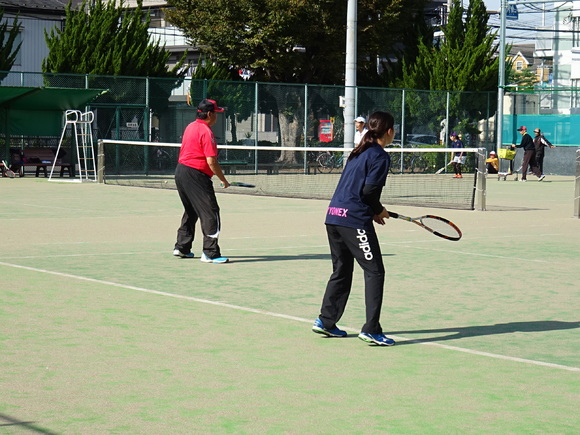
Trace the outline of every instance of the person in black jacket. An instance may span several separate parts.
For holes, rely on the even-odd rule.
[[[546,147],[555,148],[555,146],[550,143],[544,136],[539,128],[536,128],[534,131],[535,136],[533,140],[535,146],[536,156],[536,162],[540,171],[542,175],[544,174],[543,169],[544,152]]]
[[[521,181],[527,181],[527,169],[530,165],[532,173],[540,179],[537,181],[542,181],[545,177],[540,171],[537,165],[536,160],[535,154],[536,154],[534,142],[531,136],[527,132],[527,128],[524,126],[522,126],[516,130],[522,135],[522,139],[520,145],[512,144],[512,148],[524,148],[524,154],[522,164],[522,176]]]

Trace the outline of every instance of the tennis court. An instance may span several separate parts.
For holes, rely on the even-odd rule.
[[[352,294],[340,326],[349,332],[348,338],[328,339],[311,332],[331,268],[323,221],[328,201],[219,194],[223,224],[221,247],[232,263],[219,266],[171,256],[182,207],[174,190],[53,182],[35,178],[0,179],[0,234],[3,248],[0,255],[0,434],[164,433],[413,434],[485,433],[568,434],[578,433],[580,393],[580,288],[578,279],[580,220],[573,218],[574,177],[549,176],[543,183],[487,180],[487,212],[396,206],[393,210],[413,217],[430,212],[450,219],[464,231],[461,242],[442,241],[413,224],[393,219],[378,231],[388,274],[382,320],[386,335],[397,340],[396,347],[371,347],[356,338],[364,318],[362,275],[357,269]],[[200,255],[200,240],[195,240],[194,253]]]

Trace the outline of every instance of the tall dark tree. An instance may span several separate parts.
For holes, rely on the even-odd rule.
[[[169,8],[166,13],[168,20],[180,28],[192,42],[223,64],[239,68],[250,68],[254,73],[253,80],[282,83],[342,84],[344,79],[347,9],[347,1],[325,0],[214,0],[210,2],[186,0],[168,0]],[[405,36],[391,30],[409,26],[417,17],[413,14],[424,0],[358,0],[359,63],[364,68],[365,61],[376,64],[376,56],[391,51],[396,41],[401,40]],[[275,103],[272,112],[278,116],[283,146],[297,146],[303,130],[303,90],[298,86],[278,87],[272,96]],[[292,162],[294,154],[283,153],[281,160]]]
[[[203,56],[201,56],[195,69],[192,75],[192,80],[188,98],[191,98],[191,104],[195,106],[200,100],[206,97],[217,100],[220,105],[228,108],[228,115],[230,123],[230,130],[232,137],[232,143],[237,143],[237,121],[245,120],[249,118],[253,112],[252,97],[254,93],[253,85],[241,81],[238,73]],[[210,81],[206,89],[206,80]]]
[[[15,61],[22,44],[21,42],[15,45],[17,38],[21,28],[21,24],[18,20],[16,16],[10,29],[9,27],[8,20],[0,24],[0,81],[6,77],[8,71],[10,71]],[[3,21],[4,14],[4,10],[0,7],[0,22]]]
[[[150,40],[148,29],[150,21],[148,15],[143,13],[141,0],[134,10],[125,9],[122,1],[119,7],[114,0],[106,3],[102,0],[90,1],[84,0],[82,4],[73,10],[70,2],[66,9],[66,21],[63,31],[56,28],[44,33],[49,50],[49,55],[42,62],[43,73],[74,73],[94,75],[115,75],[169,78],[183,77],[184,56],[171,70],[167,65],[170,54],[159,42]]]
[[[460,0],[454,0],[448,18],[448,23],[443,29],[444,39],[438,46],[419,40],[419,55],[411,62],[404,62],[402,79],[399,83],[400,87],[412,89],[423,89],[458,92],[451,94],[450,105],[451,127],[458,124],[473,126],[476,121],[487,115],[484,110],[488,101],[487,95],[465,94],[465,92],[478,92],[495,91],[497,87],[497,80],[500,63],[497,54],[499,46],[494,43],[495,33],[490,32],[487,23],[488,17],[485,5],[482,0],[470,0],[467,12],[462,8]],[[437,111],[441,107],[445,107],[445,94],[432,94],[429,105],[422,100],[411,111],[415,117],[424,113]]]
[[[119,5],[113,0],[106,2],[102,0],[85,0],[74,10],[70,2],[66,8],[66,19],[64,29],[52,29],[49,33],[45,31],[45,37],[50,54],[42,61],[42,69],[49,82],[52,77],[49,73],[62,73],[85,74],[93,76],[125,76],[121,79],[112,80],[108,77],[96,77],[91,80],[91,87],[111,89],[111,95],[117,95],[121,99],[143,100],[145,93],[141,79],[129,79],[125,77],[151,77],[149,89],[149,107],[157,114],[163,113],[168,105],[168,99],[172,90],[181,84],[186,73],[185,56],[171,69],[167,66],[170,54],[160,42],[151,40],[148,31],[150,18],[142,9],[142,0],[138,0],[136,8],[132,10],[125,8],[122,0]],[[57,77],[58,84],[62,83],[62,78]],[[136,115],[140,116],[138,109]]]
[[[459,0],[455,0],[449,14],[447,26],[443,27],[444,39],[440,46],[427,45],[424,41],[419,41],[419,54],[413,63],[404,64],[404,75],[401,83],[403,87],[414,89],[447,90],[454,91],[483,91],[494,90],[497,86],[497,79],[499,64],[499,60],[496,55],[499,47],[494,44],[495,34],[490,32],[487,26],[487,14],[485,6],[482,0],[470,0],[465,22],[463,20],[464,11]]]

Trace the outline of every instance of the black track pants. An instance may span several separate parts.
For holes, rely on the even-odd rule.
[[[366,316],[366,322],[362,328],[362,332],[373,334],[382,333],[382,328],[379,322],[383,297],[385,272],[380,248],[376,234],[374,230],[363,230],[334,225],[326,225],[333,266],[333,272],[328,282],[322,304],[320,318],[327,330],[333,328],[342,316],[344,312],[351,290],[355,258],[364,272]]]
[[[212,182],[209,176],[198,170],[178,163],[176,170],[175,179],[178,192],[185,210],[177,234],[177,241],[174,247],[184,253],[190,253],[194,239],[196,222],[199,218],[203,236],[203,251],[209,259],[221,256],[218,240],[220,229],[220,212]]]

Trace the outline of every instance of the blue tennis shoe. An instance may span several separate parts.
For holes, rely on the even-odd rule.
[[[201,262],[208,263],[221,264],[229,262],[229,258],[223,257],[211,258],[207,257],[205,253],[202,253],[200,260]]]
[[[368,343],[375,344],[381,346],[391,346],[395,345],[395,341],[387,337],[382,333],[378,334],[372,334],[361,332],[358,336],[358,338]]]
[[[317,318],[314,323],[312,327],[312,331],[319,334],[325,335],[329,337],[346,337],[348,332],[341,330],[336,326],[331,329],[326,329],[323,324],[321,320]]]
[[[174,249],[173,254],[174,256],[182,258],[194,258],[194,254],[192,252],[186,253],[181,252],[179,249]]]

